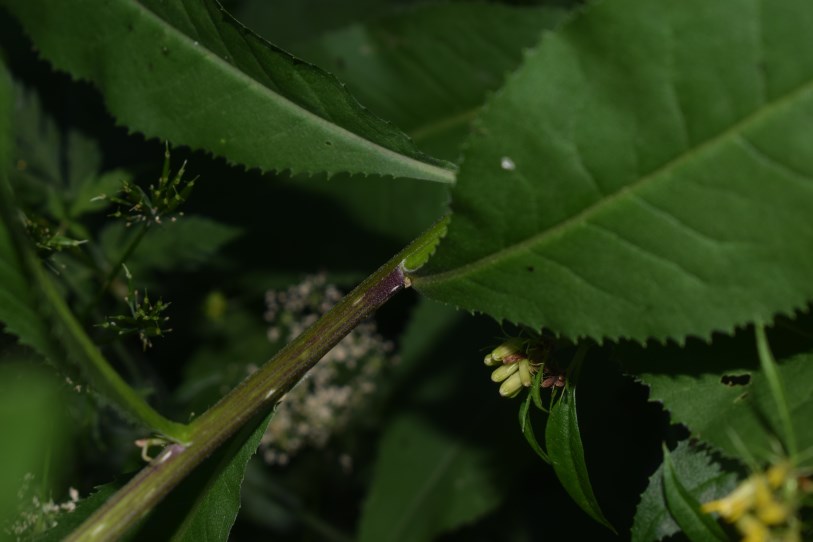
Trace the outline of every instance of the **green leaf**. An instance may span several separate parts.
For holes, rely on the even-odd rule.
[[[688,335],[709,336],[714,329],[729,332],[737,325],[792,311],[813,298],[813,220],[813,121],[813,4],[804,0],[750,0],[662,2],[647,0],[616,0],[596,3],[556,33],[547,36],[486,108],[467,147],[453,198],[450,231],[415,286],[430,297],[536,328],[546,327],[571,337],[683,338]]]
[[[721,498],[731,492],[736,485],[736,474],[722,470],[720,466],[706,451],[690,445],[689,441],[681,441],[670,454],[672,467],[672,477],[679,480],[681,484],[694,500],[702,503]],[[665,499],[664,481],[666,477],[664,462],[650,478],[647,488],[641,496],[636,512],[631,532],[632,542],[649,542],[662,539],[678,532],[680,528],[671,515]]]
[[[239,228],[216,222],[201,216],[187,215],[174,222],[151,226],[144,239],[128,260],[126,264],[136,278],[149,271],[192,270],[209,261],[220,249],[238,237],[242,233]],[[100,243],[108,255],[109,261],[119,261],[122,252],[128,245],[127,240],[134,232],[118,222],[110,225],[103,230],[100,237]]]
[[[544,461],[550,464],[551,460],[547,453],[543,450],[536,438],[530,416],[533,394],[529,392],[522,404],[519,411],[519,416],[520,428],[526,440],[535,453]],[[537,374],[543,373],[540,370]]]
[[[302,56],[298,46],[315,35],[320,35],[357,21],[377,15],[392,9],[394,3],[390,0],[355,0],[351,2],[337,2],[333,0],[276,0],[272,3],[265,0],[240,0],[231,8],[239,21],[250,21],[251,29],[265,38],[298,56]]]
[[[684,533],[693,542],[703,542],[715,540],[725,542],[728,538],[711,515],[703,513],[700,509],[700,504],[689,492],[681,482],[675,471],[668,449],[664,445],[663,480],[663,488],[665,500],[669,511]]]
[[[229,538],[229,534],[240,507],[240,490],[248,461],[255,453],[273,413],[262,417],[253,423],[249,423],[236,435],[222,446],[165,499],[135,536],[135,540],[162,540],[200,542],[226,542]]]
[[[45,111],[36,92],[17,85],[14,111],[15,137],[16,141],[14,160],[17,166],[11,173],[11,180],[20,201],[33,208],[46,210],[55,221],[68,223],[67,227],[76,227],[73,221],[82,215],[98,211],[110,204],[105,201],[93,201],[94,197],[104,193],[110,194],[119,190],[122,180],[128,176],[124,170],[113,170],[100,173],[103,158],[98,143],[75,129],[69,129],[64,133],[59,130],[56,120]]]
[[[362,509],[358,532],[359,542],[386,540],[396,542],[433,540],[446,531],[460,528],[491,512],[510,497],[510,491],[527,478],[529,465],[535,459],[525,451],[510,417],[517,407],[499,396],[481,362],[481,338],[495,336],[499,331],[491,321],[466,319],[452,308],[424,298],[416,307],[402,336],[399,363],[390,382],[382,382],[383,387],[394,385],[392,406],[398,409],[387,421],[378,444],[378,456],[373,468],[371,485]]]
[[[551,410],[546,429],[546,444],[550,460],[556,474],[564,488],[571,497],[588,515],[614,532],[614,528],[604,516],[594,495],[586,466],[579,428],[576,406],[576,388],[568,385]]]
[[[406,414],[389,423],[381,442],[378,461],[375,467],[376,475],[364,506],[358,540],[364,542],[387,540],[393,542],[421,541],[430,540],[442,532],[469,522],[496,507],[501,500],[501,492],[497,490],[489,465],[493,459],[490,453],[447,432],[441,432],[425,419],[414,415]]]
[[[775,462],[784,429],[770,387],[758,365],[752,333],[749,329],[734,338],[717,338],[710,346],[693,341],[684,348],[654,348],[621,354],[625,368],[650,388],[650,400],[661,402],[670,415],[673,422],[685,424],[694,436],[712,445],[730,457],[740,459],[749,465],[755,459],[761,462]],[[805,352],[780,359],[777,369],[783,383],[790,416],[798,441],[799,450],[813,449],[813,435],[809,421],[813,415],[813,391],[810,386],[813,376],[813,352]],[[801,457],[802,464],[811,465],[811,457]]]
[[[148,136],[210,152],[247,167],[296,173],[337,172],[377,174],[452,182],[455,176],[450,166],[422,155],[405,135],[363,108],[334,77],[264,41],[228,15],[215,0],[185,0],[167,3],[159,0],[76,1],[69,4],[53,0],[2,0],[1,4],[17,16],[39,49],[56,67],[95,84],[103,93],[108,107],[120,122]]]
[[[400,10],[390,15],[354,24],[300,44],[295,53],[334,73],[373,111],[404,129],[424,151],[451,160],[459,158],[459,146],[468,133],[471,120],[486,98],[520,62],[522,51],[534,43],[542,29],[551,27],[561,18],[562,10],[531,8],[517,8],[495,4],[458,2],[453,4],[423,4]],[[433,183],[392,183],[389,179],[374,177],[359,178],[343,175],[326,182],[322,177],[282,179],[285,183],[332,200],[347,213],[347,220],[403,245],[425,229],[447,211],[448,191],[444,185]],[[259,2],[239,9],[253,25],[281,25],[289,6]],[[314,26],[313,17],[332,13],[339,18],[359,8],[360,3],[306,2],[299,0],[291,9],[298,10],[310,5],[308,25]],[[276,38],[283,29],[275,28],[267,34]],[[373,6],[366,6],[371,13],[376,11]]]
[[[563,19],[565,11],[551,8],[523,8],[477,2],[454,2],[417,5],[388,16],[352,25],[325,35],[298,48],[298,54],[336,74],[360,100],[374,112],[405,130],[420,147],[436,156],[455,161],[459,156],[459,145],[468,133],[470,124],[488,94],[501,86],[505,76],[519,65],[524,50],[536,43],[542,30],[552,28]]]

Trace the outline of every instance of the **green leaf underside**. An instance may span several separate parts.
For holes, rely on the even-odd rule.
[[[459,155],[459,145],[468,132],[469,125],[490,91],[496,90],[505,78],[520,62],[523,50],[533,45],[543,29],[553,28],[564,16],[564,10],[549,8],[523,8],[475,2],[418,5],[366,23],[355,24],[325,35],[296,49],[306,59],[336,74],[361,101],[373,111],[406,131],[426,151],[454,161]]]
[[[567,492],[578,506],[594,519],[614,531],[614,529],[604,516],[594,495],[587,470],[578,424],[575,388],[567,387],[561,398],[552,408],[546,427],[545,440],[550,461],[558,478]]]
[[[721,498],[729,493],[736,484],[736,475],[722,471],[719,465],[713,461],[707,452],[690,446],[687,441],[682,441],[671,454],[674,473],[682,483],[684,487],[697,501],[702,503]],[[667,508],[663,488],[664,466],[663,463],[650,478],[648,487],[642,495],[637,508],[631,533],[631,542],[649,542],[659,540],[677,533],[680,529]]]
[[[122,123],[143,134],[214,153],[234,163],[264,170],[289,170],[293,173],[342,172],[386,175],[452,182],[455,175],[448,165],[421,154],[404,134],[363,108],[336,79],[320,69],[295,58],[258,37],[228,15],[215,0],[184,0],[175,2],[122,0],[83,0],[69,3],[46,0],[2,0],[0,4],[17,16],[44,56],[59,68],[94,83],[101,91],[110,110]]]
[[[499,504],[502,494],[494,484],[490,453],[451,435],[439,432],[431,423],[408,413],[393,421],[388,427],[382,441],[373,485],[370,490],[364,507],[358,538],[359,542],[386,541],[399,542],[432,540],[440,533],[468,522],[493,509]]]
[[[134,540],[162,540],[200,542],[226,542],[240,507],[240,491],[248,462],[255,453],[271,418],[273,412],[248,425],[220,449],[177,488],[157,509],[135,536]]]
[[[615,0],[595,4],[588,12],[542,40],[540,46],[487,107],[468,146],[454,192],[449,233],[415,285],[430,297],[534,327],[545,326],[572,337],[629,338],[702,336],[800,307],[813,296],[813,253],[809,249],[813,240],[813,64],[813,5],[803,0],[732,0],[711,3],[700,0],[672,3],[643,0]]]
[[[719,541],[724,542],[728,539],[711,515],[704,514],[700,509],[700,504],[683,484],[677,474],[668,450],[664,447],[663,477],[662,481],[664,496],[669,511],[685,535],[693,542]]]
[[[747,464],[755,459],[761,462],[774,462],[782,449],[781,443],[782,427],[769,386],[753,361],[755,349],[752,340],[744,340],[742,349],[733,340],[715,341],[711,348],[694,347],[682,353],[669,349],[649,353],[649,363],[660,370],[656,374],[637,361],[627,365],[628,369],[635,369],[636,377],[650,387],[650,400],[661,402],[670,415],[673,422],[686,425],[694,436],[708,443],[730,457],[739,459]],[[813,392],[809,384],[813,378],[813,353],[803,353],[781,360],[777,368],[785,389],[792,423],[795,429],[800,450],[813,449],[813,432],[806,430],[813,415]],[[702,374],[687,374],[690,361],[692,366],[706,368]],[[732,384],[731,376],[744,383],[743,377],[748,379],[747,383]],[[802,464],[809,465],[813,462],[809,457],[804,457]]]

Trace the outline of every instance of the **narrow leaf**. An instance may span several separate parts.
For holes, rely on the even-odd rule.
[[[737,325],[790,312],[813,298],[813,220],[813,34],[813,4],[805,0],[762,0],[688,1],[617,0],[595,3],[555,34],[549,34],[485,109],[466,150],[453,196],[450,230],[415,286],[438,300],[534,327],[547,327],[571,337],[683,338],[688,335],[709,336],[713,330],[730,331]]]
[[[135,539],[201,542],[226,542],[240,507],[240,491],[248,461],[254,454],[273,414],[268,414],[254,424],[249,423],[244,428],[202,465],[164,500],[136,535]]]
[[[551,459],[539,444],[536,438],[530,418],[530,407],[532,403],[532,394],[528,393],[519,410],[519,420],[522,433],[529,445],[540,458],[547,463],[551,464]]]
[[[551,409],[546,429],[546,443],[550,460],[558,478],[569,495],[591,517],[615,532],[613,527],[604,516],[594,495],[587,470],[578,424],[576,405],[576,387],[567,386],[560,400]]]
[[[103,94],[110,110],[122,123],[150,137],[159,137],[178,145],[207,150],[234,163],[266,170],[289,170],[293,173],[338,172],[377,174],[451,182],[455,176],[449,166],[421,154],[404,134],[363,108],[334,77],[268,43],[232,18],[216,0],[184,0],[169,2],[157,0],[84,0],[67,3],[57,0],[2,0],[0,4],[17,16],[40,50],[56,67],[95,84]]]
[[[670,454],[673,474],[697,502],[707,502],[723,497],[732,491],[736,485],[736,474],[722,470],[719,464],[704,450],[689,444],[689,441],[681,441]],[[675,534],[681,529],[673,518],[667,506],[664,493],[665,463],[662,463],[649,480],[649,485],[642,495],[636,511],[631,533],[631,542],[653,542]]]
[[[714,540],[724,542],[728,540],[721,528],[711,516],[702,512],[699,503],[682,484],[675,471],[668,449],[664,446],[663,490],[668,509],[686,536],[693,542],[705,542]]]

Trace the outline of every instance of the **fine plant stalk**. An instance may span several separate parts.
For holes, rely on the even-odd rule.
[[[770,391],[776,405],[777,411],[784,434],[786,450],[791,458],[797,459],[798,449],[789,408],[781,378],[777,370],[777,366],[770,349],[763,324],[755,324],[755,332],[758,352],[761,368],[768,384]]]
[[[148,225],[143,223],[140,227],[138,232],[132,236],[125,250],[118,259],[116,263],[109,270],[101,286],[82,314],[83,320],[86,319],[90,312],[100,301],[118,275],[123,265],[129,258],[143,239],[148,229]]]
[[[71,534],[68,541],[89,541],[117,539],[142,518],[173,488],[220,445],[247,423],[268,413],[279,400],[338,342],[376,310],[409,284],[404,272],[404,262],[417,251],[425,251],[426,245],[436,243],[444,233],[446,222],[444,218],[366,279],[334,307],[254,373],[188,426],[188,438],[183,442],[172,443]]]

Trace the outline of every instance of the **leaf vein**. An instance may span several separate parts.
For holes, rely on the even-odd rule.
[[[432,274],[415,277],[414,283],[423,285],[436,284],[482,270],[498,264],[505,259],[529,250],[533,247],[547,244],[553,240],[572,232],[573,228],[584,223],[618,201],[632,196],[638,191],[664,179],[668,180],[673,170],[715,147],[740,136],[745,130],[758,124],[768,118],[776,111],[807,97],[813,90],[813,79],[810,79],[772,101],[746,115],[723,131],[667,161],[639,179],[595,202],[578,212],[547,229],[458,267]]]

